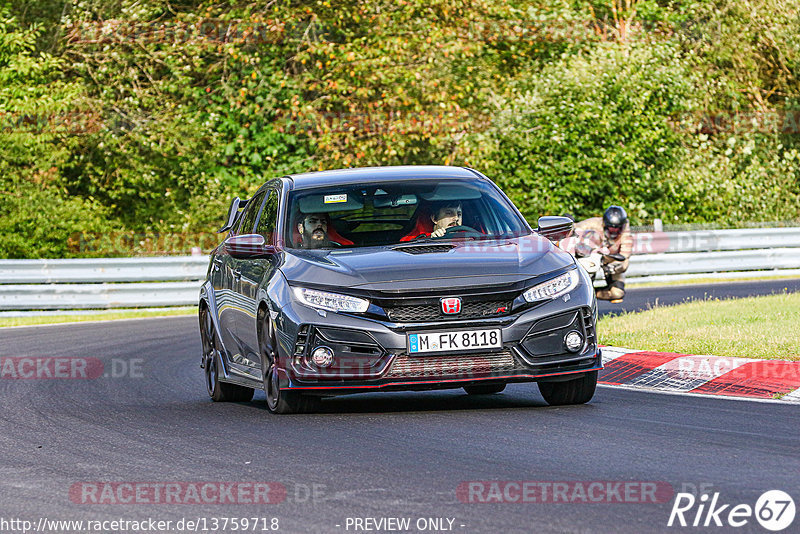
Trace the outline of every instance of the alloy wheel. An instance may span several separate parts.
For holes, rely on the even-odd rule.
[[[217,387],[218,376],[217,371],[217,352],[214,340],[215,336],[213,323],[207,310],[203,312],[203,351],[204,349],[203,365],[207,390],[210,396],[213,396],[214,392]]]

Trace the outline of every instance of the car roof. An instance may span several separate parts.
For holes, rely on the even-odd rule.
[[[292,181],[293,187],[297,189],[328,185],[340,185],[356,183],[367,181],[371,183],[380,183],[412,179],[429,179],[436,180],[446,178],[483,178],[476,172],[465,167],[422,165],[394,166],[353,168],[332,170],[290,175],[286,177]]]

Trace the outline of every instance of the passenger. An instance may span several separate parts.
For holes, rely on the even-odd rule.
[[[330,247],[331,243],[328,234],[329,218],[327,214],[323,213],[310,213],[304,215],[302,219],[297,225],[297,229],[301,237],[300,248],[313,249]]]

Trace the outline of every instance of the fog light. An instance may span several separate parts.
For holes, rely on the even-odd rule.
[[[312,353],[312,361],[316,366],[321,367],[327,367],[331,365],[333,361],[333,352],[329,347],[321,346],[314,349]]]
[[[567,349],[572,352],[577,352],[583,346],[584,340],[582,335],[577,331],[572,331],[568,332],[564,339]]]

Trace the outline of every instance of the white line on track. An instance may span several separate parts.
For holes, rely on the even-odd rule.
[[[159,316],[141,317],[127,318],[111,319],[87,321],[76,321],[55,323],[28,325],[20,325],[0,327],[0,332],[1,332],[7,329],[13,329],[39,327],[68,326],[73,325],[83,325],[103,323],[129,321],[133,321],[155,319],[169,319],[176,318],[197,317],[196,312],[184,315],[171,315]]]
[[[800,404],[800,397],[794,397],[787,399],[788,395],[780,399],[767,399],[706,394],[675,391],[667,391],[638,386],[640,387],[621,385],[615,385],[598,383],[599,388],[621,389],[641,392],[677,396],[689,396],[710,399],[719,399],[733,401],[743,401],[778,404],[787,405]]]

